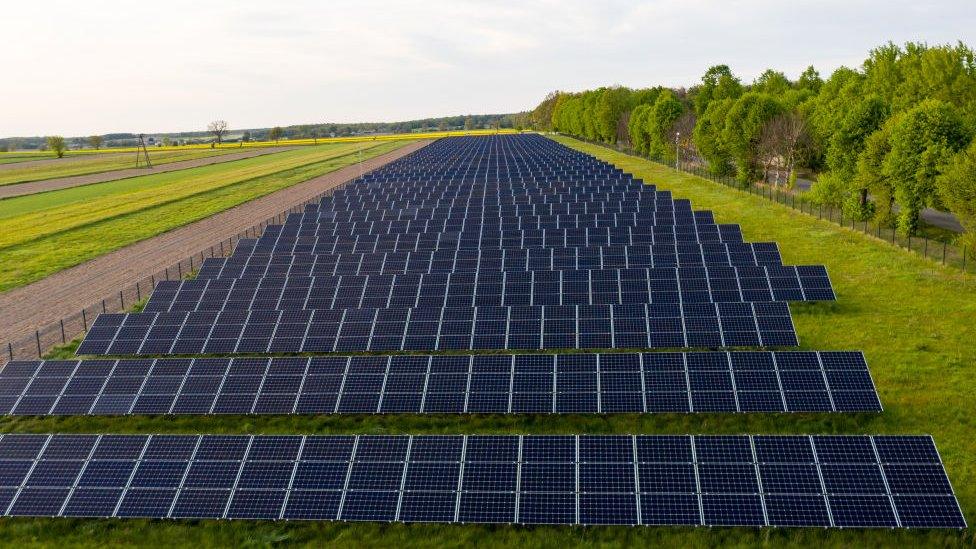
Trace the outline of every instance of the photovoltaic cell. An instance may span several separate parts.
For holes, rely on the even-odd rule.
[[[182,414],[468,413],[639,413],[672,412],[861,412],[882,410],[874,385],[861,352],[789,352],[628,353],[564,355],[345,357],[178,359],[76,361],[70,376],[48,376],[47,362],[16,362],[0,373],[0,390],[11,396],[0,413],[15,415],[63,415],[65,399],[71,398],[73,415]],[[106,387],[115,387],[113,396],[128,404],[123,407],[99,407],[96,402],[105,397]],[[22,404],[29,395],[43,398],[48,408]]]
[[[177,518],[206,518],[551,524],[705,525],[724,526],[962,528],[966,525],[931,438],[923,436],[660,436],[648,435],[374,436],[127,435],[124,440],[114,435],[7,435],[0,436],[0,462],[6,515]],[[81,481],[88,470],[106,470],[100,457],[120,446],[138,449],[113,460],[119,472],[94,483]],[[70,454],[47,455],[48,448],[79,443]],[[865,449],[885,448],[884,453]]]

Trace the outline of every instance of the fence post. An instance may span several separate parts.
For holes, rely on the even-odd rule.
[[[12,345],[9,341],[8,344],[8,351],[11,362],[14,358],[13,356]]]
[[[942,264],[945,265],[946,261],[947,242],[944,242],[943,245]]]
[[[179,278],[182,279],[183,277],[181,265],[181,262],[178,262],[178,270]]]
[[[220,245],[220,255],[222,256],[224,255],[223,248],[223,241],[221,241],[219,245]]]
[[[81,314],[82,312],[83,321],[83,325],[84,331],[87,331],[87,318],[85,309],[82,309]]]
[[[38,357],[39,358],[41,358],[42,353],[41,351],[41,347],[39,339],[39,333],[36,329],[35,332],[35,338],[37,347]]]
[[[925,241],[924,242],[924,247],[923,256],[927,257],[928,242],[928,238],[926,237],[924,237]]]
[[[169,276],[168,267],[166,267],[165,272],[165,278],[168,282],[169,279]]]
[[[155,283],[154,274],[151,274],[151,289],[154,289],[156,284]]]
[[[120,291],[119,294],[120,298],[120,302],[122,311],[126,310],[125,309],[124,298],[123,291]]]
[[[106,306],[105,301],[106,300],[102,299],[102,305],[103,313],[106,313]]]
[[[62,344],[66,343],[66,338],[64,325],[63,318],[58,322],[60,322],[60,326],[62,338]]]

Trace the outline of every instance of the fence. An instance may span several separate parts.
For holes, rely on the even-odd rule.
[[[242,238],[258,238],[267,226],[282,223],[289,214],[302,211],[307,204],[318,202],[322,198],[330,195],[340,186],[336,186],[323,192],[257,224],[251,226],[231,237],[220,241],[191,255],[172,265],[138,280],[132,284],[76,313],[49,324],[18,340],[6,342],[0,350],[0,367],[8,361],[37,359],[53,347],[65,344],[86,332],[98,314],[124,312],[148,297],[159,281],[185,278],[195,272],[207,257],[228,257]]]
[[[819,204],[807,198],[805,194],[797,193],[787,188],[762,184],[745,186],[733,177],[713,175],[701,166],[686,163],[685,165],[679,164],[680,171],[707,179],[745,193],[753,194],[792,208],[803,213],[855,230],[916,253],[945,265],[958,268],[965,272],[976,272],[976,250],[925,237],[903,237],[893,228],[883,228],[880,224],[875,225],[867,221],[858,221],[850,217],[845,218],[843,209]],[[584,140],[589,143],[602,146],[612,150],[654,162],[675,169],[674,161],[668,162],[661,158],[651,157],[638,154],[629,149],[611,146],[604,143]]]

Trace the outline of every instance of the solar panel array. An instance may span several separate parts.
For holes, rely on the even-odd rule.
[[[99,315],[77,352],[114,358],[10,363],[0,374],[0,412],[7,415],[521,413],[879,412],[882,408],[862,353],[754,349],[798,345],[788,301],[830,301],[837,298],[824,266],[785,266],[776,243],[745,243],[739,226],[716,223],[713,215],[593,158],[536,135],[443,139],[361,177],[253,239],[241,241],[230,257],[206,260],[195,280],[162,282],[141,313]],[[0,436],[0,503],[5,515],[534,523],[880,527],[962,527],[966,526],[931,438],[907,436],[489,436],[11,435]],[[594,352],[561,354],[546,351],[574,349]],[[382,356],[341,356],[364,351]]]
[[[672,524],[724,526],[961,527],[965,524],[934,445],[929,437],[871,436],[450,436],[52,435],[4,435],[0,440],[0,506],[6,516],[53,516],[264,519],[547,524]]]
[[[882,410],[874,386],[861,352],[778,352],[695,353],[372,356],[359,357],[143,359],[15,362],[0,372],[0,413],[16,415],[232,414],[451,413],[643,413],[666,412],[846,412]]]
[[[146,312],[221,310],[351,308],[576,305],[643,303],[705,303],[834,299],[829,280],[823,267],[723,268],[568,270],[544,270],[521,272],[463,272],[389,275],[209,279],[160,282],[144,308]]]

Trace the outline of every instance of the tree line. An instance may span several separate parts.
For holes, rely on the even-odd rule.
[[[638,153],[662,160],[696,163],[716,175],[734,175],[744,186],[763,180],[771,184],[793,185],[798,167],[818,173],[809,196],[822,204],[841,207],[851,218],[896,226],[904,236],[916,233],[922,208],[930,207],[954,213],[966,229],[968,242],[976,244],[976,58],[972,49],[963,44],[930,46],[922,43],[887,44],[872,50],[859,68],[840,67],[825,80],[811,65],[793,81],[783,73],[769,68],[751,83],[743,83],[726,64],[707,68],[699,83],[687,89],[606,87],[574,93],[552,92],[527,116],[535,129],[557,131],[595,141],[626,146]]]

